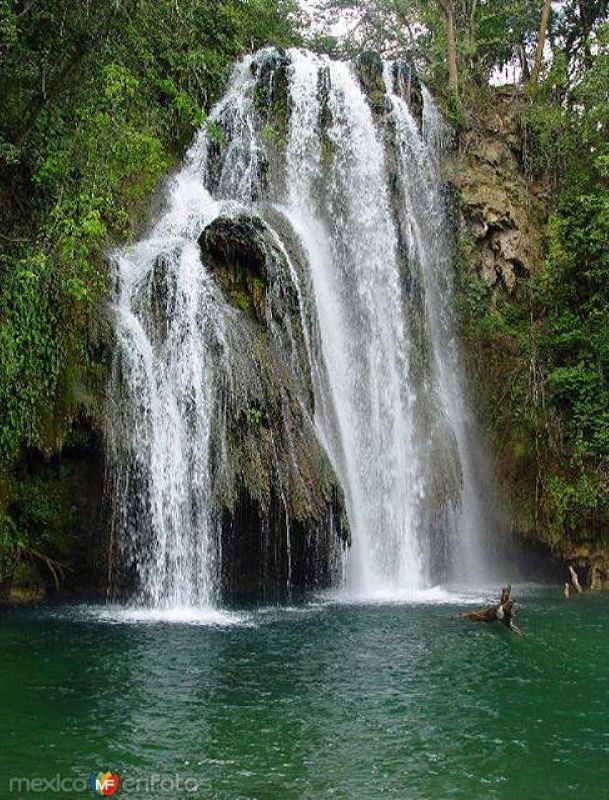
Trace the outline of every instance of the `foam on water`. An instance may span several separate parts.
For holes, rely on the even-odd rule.
[[[489,599],[488,595],[482,593],[478,590],[471,590],[454,587],[450,588],[438,585],[419,589],[406,589],[400,590],[390,586],[387,590],[367,591],[362,592],[352,591],[338,591],[330,592],[324,596],[327,600],[339,605],[414,605],[448,605],[455,606],[487,603]]]
[[[110,624],[142,624],[155,625],[159,624],[200,626],[207,627],[230,627],[250,624],[251,620],[251,614],[231,612],[212,607],[194,607],[184,606],[150,607],[110,605],[108,606],[88,606],[82,609],[81,613],[84,620],[89,619]]]

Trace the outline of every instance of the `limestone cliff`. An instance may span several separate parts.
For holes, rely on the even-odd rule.
[[[530,180],[525,171],[526,147],[521,118],[526,103],[518,89],[494,89],[490,102],[478,104],[471,114],[468,127],[461,133],[456,154],[446,163],[446,178],[458,189],[460,204],[460,222],[463,244],[469,247],[469,254],[475,273],[497,292],[504,290],[512,294],[519,278],[524,279],[539,268],[543,259],[544,231],[548,215],[548,192],[543,182]]]
[[[543,267],[546,229],[553,199],[547,179],[529,173],[526,116],[527,99],[520,88],[499,87],[471,106],[466,126],[460,131],[457,145],[444,164],[445,176],[453,191],[458,243],[457,273],[463,337],[474,391],[481,411],[516,533],[534,542],[541,542],[552,554],[576,566],[590,587],[609,586],[609,558],[606,545],[588,533],[585,526],[567,536],[556,529],[555,516],[544,494],[544,475],[560,461],[560,435],[550,417],[545,418],[546,376],[537,343],[544,330],[543,309],[537,307],[531,286]],[[541,421],[536,429],[531,423],[531,416]]]
[[[229,330],[231,359],[231,389],[226,393],[222,453],[218,452],[218,496],[224,512],[222,568],[225,588],[235,590],[270,589],[288,582],[301,589],[328,584],[339,541],[348,539],[349,533],[342,490],[314,428],[314,398],[308,346],[301,317],[297,287],[307,278],[295,243],[289,255],[260,216],[243,212],[234,217],[219,217],[204,230],[199,240],[205,261],[213,271],[225,297],[234,308]],[[269,208],[265,209],[276,228],[282,228],[280,216]]]

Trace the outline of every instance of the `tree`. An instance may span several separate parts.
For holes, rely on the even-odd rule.
[[[533,69],[531,75],[530,84],[534,90],[537,86],[542,63],[545,46],[547,32],[551,10],[551,0],[544,0],[544,4],[540,23],[539,34]]]
[[[563,0],[558,9],[556,25],[556,35],[561,43],[561,48],[565,54],[571,75],[575,73],[583,67],[588,69],[593,65],[592,46],[597,36],[599,26],[607,16],[608,6],[608,0]]]
[[[449,90],[454,96],[458,96],[458,76],[457,55],[456,34],[455,15],[454,0],[437,0],[445,19],[446,40],[449,83]]]

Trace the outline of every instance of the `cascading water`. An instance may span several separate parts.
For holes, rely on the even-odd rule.
[[[298,381],[298,405],[308,425],[307,379],[314,395],[314,430],[328,456],[344,494],[353,545],[345,556],[346,586],[359,593],[419,589],[434,576],[429,492],[439,485],[457,486],[434,499],[443,510],[440,538],[469,565],[476,563],[476,535],[481,525],[476,502],[477,491],[451,307],[449,229],[435,161],[435,142],[441,138],[440,118],[424,89],[423,136],[408,106],[397,66],[384,65],[385,108],[373,110],[352,65],[295,50],[286,55],[267,49],[238,64],[228,92],[198,136],[171,188],[167,209],[146,240],[117,254],[116,351],[110,394],[109,433],[116,488],[115,505],[120,560],[139,587],[143,601],[157,605],[202,605],[217,602],[220,586],[222,508],[217,494],[229,461],[225,451],[227,397],[240,392],[238,372],[249,324],[224,294],[200,247],[202,234],[215,219],[253,215],[287,273],[298,306],[299,334],[267,285],[264,317],[271,339],[281,339],[281,325],[288,325],[290,369],[311,373]],[[285,520],[287,582],[289,587],[294,556],[287,485],[290,475],[302,473],[296,453],[283,468],[271,424],[269,438]],[[285,131],[269,129],[261,103],[275,103],[285,77]],[[422,322],[417,320],[414,284],[422,293]],[[301,254],[302,270],[292,263],[296,249]]]
[[[451,134],[427,89],[422,85],[422,131],[418,126],[403,95],[402,77],[398,66],[387,62],[384,66],[384,80],[391,102],[390,121],[393,128],[398,165],[400,202],[398,214],[405,232],[410,264],[417,271],[423,287],[425,319],[431,354],[431,379],[438,413],[447,423],[444,427],[445,435],[454,437],[460,488],[459,502],[446,509],[455,519],[445,519],[449,546],[459,551],[459,576],[468,580],[479,580],[483,573],[480,538],[487,517],[481,499],[493,494],[488,477],[485,483],[475,464],[488,466],[477,435],[464,388],[460,349],[456,335],[453,304],[454,294],[451,264],[452,251],[445,198],[438,170],[438,159]]]
[[[153,605],[183,606],[212,604],[217,598],[219,552],[218,521],[212,487],[210,455],[211,439],[217,406],[218,377],[226,357],[225,304],[209,272],[202,267],[196,240],[202,229],[220,210],[204,186],[201,173],[206,161],[207,137],[199,135],[170,191],[168,209],[145,241],[117,255],[116,348],[110,391],[109,436],[117,485],[114,498],[122,559],[135,564],[142,600]],[[241,89],[247,74],[245,64],[236,73],[232,90],[215,111],[219,117],[231,106],[236,126],[246,116],[241,111],[244,101]]]
[[[389,587],[419,588],[424,575],[419,542],[418,507],[423,491],[414,439],[413,394],[409,381],[409,348],[401,294],[397,252],[398,242],[388,194],[383,147],[366,99],[349,64],[311,60],[310,56],[295,55],[291,87],[292,109],[287,156],[288,191],[287,214],[307,250],[317,307],[327,381],[317,385],[319,400],[318,423],[346,493],[353,542],[348,573],[349,587],[361,591],[385,590]],[[320,124],[323,102],[329,121],[324,132],[332,157],[324,162]],[[319,91],[318,74],[325,80],[324,94]]]

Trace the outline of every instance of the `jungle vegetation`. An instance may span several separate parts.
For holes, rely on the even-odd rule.
[[[509,445],[523,473],[533,475],[538,535],[555,544],[564,541],[601,541],[609,523],[609,96],[609,30],[607,0],[321,0],[325,13],[348,12],[356,21],[345,41],[305,29],[296,0],[55,0],[0,0],[0,580],[26,558],[64,558],[63,534],[74,510],[57,489],[62,477],[45,467],[66,447],[83,446],[100,419],[107,369],[105,300],[111,279],[105,257],[115,242],[129,240],[141,229],[154,189],[179,158],[224,86],[233,59],[265,44],[288,46],[299,41],[335,54],[374,48],[414,60],[458,131],[465,129],[473,105],[489,101],[490,83],[507,64],[514,68],[527,136],[526,169],[532,180],[546,180],[550,197],[545,261],[497,306],[478,282],[466,288],[466,329],[471,341],[507,352]]]

